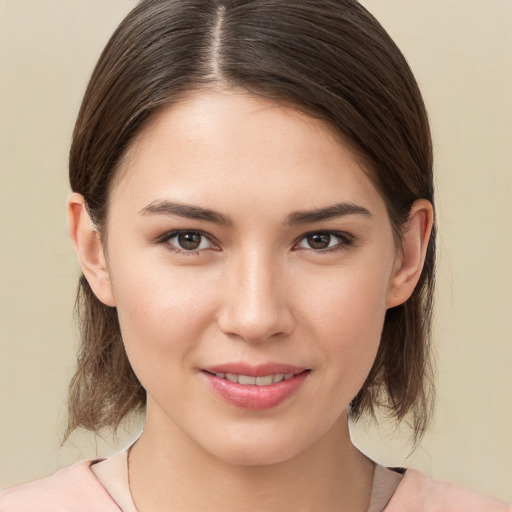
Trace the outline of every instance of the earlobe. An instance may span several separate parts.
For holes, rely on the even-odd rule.
[[[106,260],[104,250],[101,242],[100,235],[89,216],[83,196],[77,193],[72,193],[69,197],[67,202],[68,234],[77,255],[82,271],[93,291],[99,300],[106,305],[112,307],[116,306]]]
[[[410,210],[409,219],[402,236],[402,252],[398,254],[394,271],[390,284],[388,295],[387,306],[389,308],[397,306],[405,302],[412,294],[421,275],[426,255],[429,240],[433,224],[433,208],[431,203],[423,198],[414,202]]]

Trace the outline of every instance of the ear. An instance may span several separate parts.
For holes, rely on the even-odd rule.
[[[414,202],[411,208],[407,224],[402,234],[402,249],[397,255],[395,266],[388,293],[387,306],[389,308],[394,307],[403,303],[411,296],[421,275],[425,259],[429,238],[432,230],[433,222],[433,208],[431,203],[423,198]]]
[[[83,196],[77,193],[72,193],[69,197],[67,202],[68,234],[74,247],[76,253],[83,273],[97,298],[103,303],[108,306],[114,307],[116,305],[112,289],[104,251],[101,241],[99,233],[89,216]]]

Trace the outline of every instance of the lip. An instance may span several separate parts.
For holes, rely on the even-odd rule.
[[[306,370],[306,368],[292,365],[272,362],[256,365],[250,365],[246,363],[226,363],[206,368],[202,368],[202,370],[213,374],[218,373],[229,373],[239,375],[245,375],[254,377],[258,377],[273,374],[287,374],[291,373],[298,374]]]
[[[225,401],[239,408],[254,411],[259,411],[275,407],[298,391],[310,373],[308,369],[286,364],[274,363],[269,363],[255,366],[242,363],[228,363],[202,369],[201,373],[212,390]],[[285,374],[294,373],[293,377],[283,381],[265,386],[245,385],[230,381],[216,376],[215,373],[229,373],[257,377],[273,374]]]

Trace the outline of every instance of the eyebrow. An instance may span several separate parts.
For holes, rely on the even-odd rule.
[[[166,200],[158,200],[151,203],[138,212],[143,215],[159,215],[176,216],[215,223],[216,224],[227,225],[231,224],[231,220],[227,217],[215,211],[192,205],[177,202],[173,202]]]
[[[290,225],[303,224],[329,220],[350,215],[359,215],[367,217],[372,217],[372,215],[368,209],[350,202],[342,202],[331,206],[314,210],[304,211],[297,211],[290,214],[287,218],[286,224]]]
[[[218,212],[208,209],[192,205],[164,200],[156,200],[151,203],[138,212],[143,215],[159,215],[176,216],[215,223],[222,225],[232,225],[231,219]],[[342,202],[328,207],[312,210],[292,212],[286,219],[286,225],[292,225],[303,224],[329,220],[350,215],[356,215],[372,217],[372,215],[368,209],[350,202]]]

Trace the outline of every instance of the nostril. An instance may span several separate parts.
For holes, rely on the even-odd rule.
[[[218,316],[217,320],[220,330],[226,334],[233,337],[237,337],[250,342],[259,342],[271,340],[276,340],[281,337],[289,335],[293,331],[294,325],[294,320],[293,316],[286,308],[250,307],[243,308],[241,304],[234,304],[233,306],[224,308]]]

